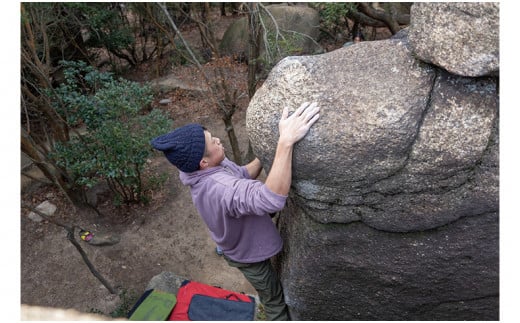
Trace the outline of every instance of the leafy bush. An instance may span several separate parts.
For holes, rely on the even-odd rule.
[[[112,52],[119,52],[125,49],[129,49],[136,43],[130,26],[126,23],[122,13],[121,4],[113,3],[91,2],[93,3],[74,2],[64,5],[67,7],[73,8],[80,12],[78,16],[82,18],[82,25],[88,32],[88,36],[85,44],[90,47],[103,48],[103,47]]]
[[[321,24],[323,29],[328,31],[330,34],[334,35],[345,30],[345,27],[348,31],[347,16],[350,12],[356,12],[357,10],[355,3],[349,2],[330,2],[322,3],[311,3],[311,7],[313,7],[318,10],[321,18]]]
[[[145,115],[141,110],[152,102],[152,92],[150,87],[121,79],[115,80],[111,74],[100,72],[82,62],[63,62],[64,68],[65,82],[57,88],[56,93],[59,99],[55,107],[67,121],[76,125],[82,124],[86,125],[86,133],[72,136],[68,142],[56,145],[52,157],[73,176],[76,183],[85,187],[91,187],[104,179],[114,193],[117,203],[125,203],[146,201],[142,179],[142,173],[146,160],[152,153],[149,142],[154,137],[169,130],[171,121],[159,110],[153,110]]]
[[[188,63],[191,58],[188,51],[185,46],[182,42],[176,39],[175,41],[175,45],[174,50],[171,55],[170,58],[172,64],[176,66],[185,65]]]

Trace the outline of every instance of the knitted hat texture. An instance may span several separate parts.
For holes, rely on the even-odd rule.
[[[163,152],[166,158],[175,166],[180,170],[188,173],[196,171],[199,169],[199,164],[205,152],[205,139],[204,130],[202,126],[198,124],[188,124],[173,131],[155,138],[151,141],[151,145],[156,149]]]

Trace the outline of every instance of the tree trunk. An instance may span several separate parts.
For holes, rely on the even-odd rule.
[[[360,2],[362,3],[356,3],[358,7],[358,10],[350,11],[346,14],[348,18],[365,26],[378,27],[388,27],[393,34],[397,33],[400,29],[400,25],[410,25],[410,15],[401,13],[402,14],[395,13],[395,3],[388,3],[391,12],[389,13],[382,10],[376,10],[367,3]]]
[[[201,3],[200,6],[200,18],[202,19],[196,21],[198,26],[201,39],[202,47],[205,48],[211,47],[209,43],[208,29],[208,15],[210,14],[210,10],[209,3],[205,2],[207,3]]]
[[[223,120],[225,124],[225,129],[228,135],[232,149],[235,161],[238,165],[242,165],[242,161],[241,150],[240,152],[238,141],[235,133],[233,124],[231,118],[232,120],[232,114],[231,116],[227,116],[223,117]]]
[[[22,22],[21,53],[22,68],[21,91],[22,105],[26,122],[21,129],[21,149],[35,164],[50,181],[62,190],[71,203],[76,206],[84,206],[84,200],[82,191],[76,188],[64,169],[58,167],[48,154],[56,142],[65,142],[69,140],[68,126],[66,122],[52,105],[45,92],[52,92],[51,75],[53,68],[49,50],[40,58],[37,48],[41,47],[47,49],[51,48],[50,38],[47,34],[48,29],[46,23],[40,19],[43,14],[37,11],[39,7],[26,4],[21,4],[22,16],[26,17]]]
[[[259,13],[257,3],[248,3],[248,27],[249,35],[248,58],[248,91],[249,99],[251,99],[256,91],[257,80],[256,79],[256,73],[258,69],[259,47],[260,46],[261,26],[259,22],[258,15]]]
[[[248,94],[250,101],[256,92],[257,81],[256,76],[258,69],[259,48],[261,39],[261,25],[259,22],[258,16],[259,12],[257,3],[251,2],[253,3],[248,3],[248,29],[249,33],[248,62]],[[248,143],[248,147],[245,159],[245,163],[252,161],[255,157],[250,140]]]
[[[46,178],[47,178],[65,194],[70,203],[78,207],[83,207],[85,204],[85,200],[83,194],[77,190],[71,182],[71,180],[66,177],[65,172],[49,161],[46,156],[41,153],[38,148],[28,135],[26,133],[22,128],[21,143],[21,149],[34,163],[42,172]]]
[[[384,22],[385,24],[390,30],[392,34],[395,34],[400,30],[398,22],[392,17],[392,15],[386,13],[386,12],[372,8],[368,3],[359,3],[358,6],[361,12],[374,19],[379,20]]]
[[[238,15],[240,11],[240,7],[241,3],[239,2],[233,2],[231,3],[232,9],[232,15],[234,16]]]

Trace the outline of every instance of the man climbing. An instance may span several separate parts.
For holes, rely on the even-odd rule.
[[[224,148],[219,140],[199,124],[190,124],[153,139],[151,143],[154,148],[163,152],[168,160],[180,170],[180,178],[183,184],[189,186],[194,204],[210,231],[211,237],[222,251],[229,265],[238,268],[257,291],[268,320],[290,320],[280,281],[270,262],[270,258],[282,250],[282,239],[269,214],[277,212],[283,209],[290,188],[292,176],[292,158],[294,145],[306,135],[311,127],[319,118],[319,108],[315,102],[311,103],[305,102],[290,117],[286,106],[279,122],[279,137],[271,169],[264,184],[256,179],[263,168],[258,158],[244,166],[239,166],[225,157]]]
[[[359,43],[365,40],[364,36],[360,29],[358,29],[355,33],[352,41],[350,41],[344,44],[342,47],[347,47],[351,45]]]

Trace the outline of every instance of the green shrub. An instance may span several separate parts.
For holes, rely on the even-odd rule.
[[[357,8],[356,4],[352,2],[329,2],[323,3],[319,2],[317,3],[311,3],[311,7],[312,7],[319,11],[320,16],[321,20],[321,27],[325,30],[334,35],[347,29],[348,29],[347,18],[348,14],[352,12],[356,12]]]
[[[176,39],[175,38],[174,50],[173,50],[171,55],[170,56],[171,63],[176,66],[184,65],[188,64],[191,58],[188,51],[182,42]]]
[[[112,52],[122,52],[120,51],[131,49],[135,43],[135,41],[131,27],[126,21],[118,4],[98,2],[82,3],[84,2],[74,2],[65,4],[65,7],[72,8],[79,12],[78,16],[84,19],[80,22],[87,31],[89,36],[86,41],[86,46],[97,48],[105,48]]]
[[[115,203],[125,203],[146,201],[142,179],[142,173],[146,160],[152,153],[149,142],[154,137],[169,130],[171,122],[159,109],[146,114],[142,113],[144,107],[148,106],[152,100],[152,92],[150,87],[123,79],[115,80],[111,74],[100,72],[82,62],[63,62],[65,69],[65,81],[56,91],[60,103],[55,106],[68,122],[76,125],[86,124],[86,134],[73,136],[68,142],[56,145],[52,157],[71,174],[77,184],[86,187],[91,187],[101,181],[106,181],[115,195]]]

